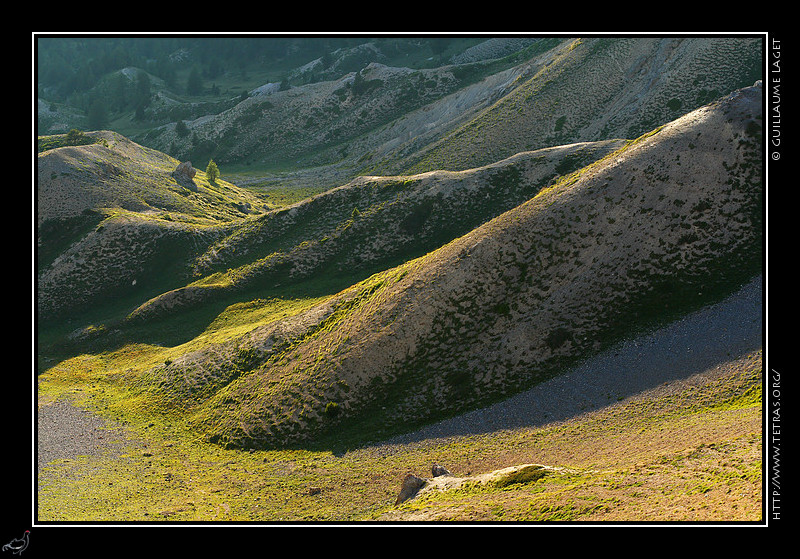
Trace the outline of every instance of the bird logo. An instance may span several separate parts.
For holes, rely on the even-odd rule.
[[[3,544],[2,551],[10,551],[14,554],[20,555],[28,546],[29,542],[29,537],[30,531],[26,530],[24,533],[22,538],[16,538],[4,545]]]

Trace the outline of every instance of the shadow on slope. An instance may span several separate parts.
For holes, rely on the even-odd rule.
[[[203,276],[189,285],[163,293],[139,306],[129,317],[131,323],[166,319],[219,300],[246,299],[256,293],[283,293],[287,288],[298,294],[306,286],[318,294],[318,284],[339,286],[337,291],[365,279],[373,274],[426,254],[529,199],[557,178],[605,156],[625,144],[624,139],[602,142],[562,146],[520,154],[492,165],[457,173],[435,172],[412,176],[388,177],[362,177],[348,184],[287,207],[243,222],[193,261],[194,276]]]
[[[175,347],[200,335],[229,307],[250,301],[317,299],[333,295],[381,271],[422,256],[525,201],[563,175],[569,174],[625,145],[625,139],[570,145],[523,153],[491,165],[461,172],[433,172],[415,176],[363,177],[348,184],[281,209],[224,225],[204,227],[131,213],[106,220],[64,252],[56,264],[66,260],[69,266],[54,266],[39,278],[43,296],[39,309],[64,307],[71,310],[70,324],[50,323],[39,329],[51,350],[61,354],[107,350],[133,342]],[[203,277],[180,287],[174,285],[191,277]],[[122,245],[126,258],[119,258]]]
[[[141,146],[113,132],[100,131],[80,134],[69,142],[70,135],[41,137],[47,147],[37,156],[37,312],[41,320],[72,319],[87,311],[123,300],[141,303],[142,299],[186,281],[187,263],[236,222],[258,209],[259,201],[252,193],[221,180],[210,181],[201,170],[192,179],[174,174],[179,162],[169,156]]]
[[[452,436],[465,436],[523,427],[540,426],[569,419],[669,382],[686,379],[742,355],[758,351],[763,347],[763,279],[760,275],[724,301],[694,312],[675,322],[645,335],[627,340],[589,359],[567,372],[496,404],[427,426],[415,432],[389,439],[382,444],[407,443]]]
[[[192,354],[150,372],[149,381],[165,389],[164,398],[191,404],[188,416],[195,428],[211,442],[239,448],[281,446],[327,441],[334,446],[374,440],[498,400],[544,380],[628,336],[715,300],[759,273],[762,264],[763,210],[760,83],[683,117],[570,176],[521,205],[427,255],[374,276],[300,315],[253,330],[244,336]]]

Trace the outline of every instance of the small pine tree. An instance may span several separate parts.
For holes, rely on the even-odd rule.
[[[97,99],[92,102],[87,115],[87,122],[90,129],[95,130],[99,130],[106,126],[108,122],[108,114],[105,102],[101,99]]]
[[[189,136],[189,130],[187,126],[183,120],[178,120],[175,127],[175,131],[178,136],[182,138]]]
[[[213,160],[210,160],[206,169],[206,172],[209,182],[214,183],[219,178],[220,174],[217,164]]]
[[[195,66],[191,70],[187,82],[186,90],[189,95],[198,95],[202,94],[203,86],[202,80],[199,68]]]

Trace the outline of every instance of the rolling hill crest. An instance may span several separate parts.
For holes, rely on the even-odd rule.
[[[514,208],[425,255],[379,273],[300,314],[264,325],[238,338],[182,356],[149,372],[145,384],[158,387],[166,401],[181,402],[200,434],[215,442],[236,447],[264,447],[297,444],[326,436],[343,437],[352,432],[381,436],[501,397],[548,377],[559,367],[629,333],[631,325],[643,325],[721,290],[731,289],[759,271],[762,262],[761,87],[759,83],[681,117],[569,175]]]
[[[37,160],[37,218],[38,312],[41,319],[57,318],[117,298],[135,298],[185,277],[187,264],[179,261],[204,248],[223,233],[229,225],[261,207],[262,202],[250,192],[221,180],[210,183],[202,170],[189,182],[175,178],[174,173],[180,162],[160,152],[141,146],[114,132],[101,131],[83,134],[75,144],[40,150]]]

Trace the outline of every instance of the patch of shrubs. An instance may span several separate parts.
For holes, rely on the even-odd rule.
[[[63,135],[46,136],[38,138],[37,143],[37,148],[39,153],[51,149],[68,146],[87,145],[96,143],[95,139],[76,129],[72,129],[67,134]]]

